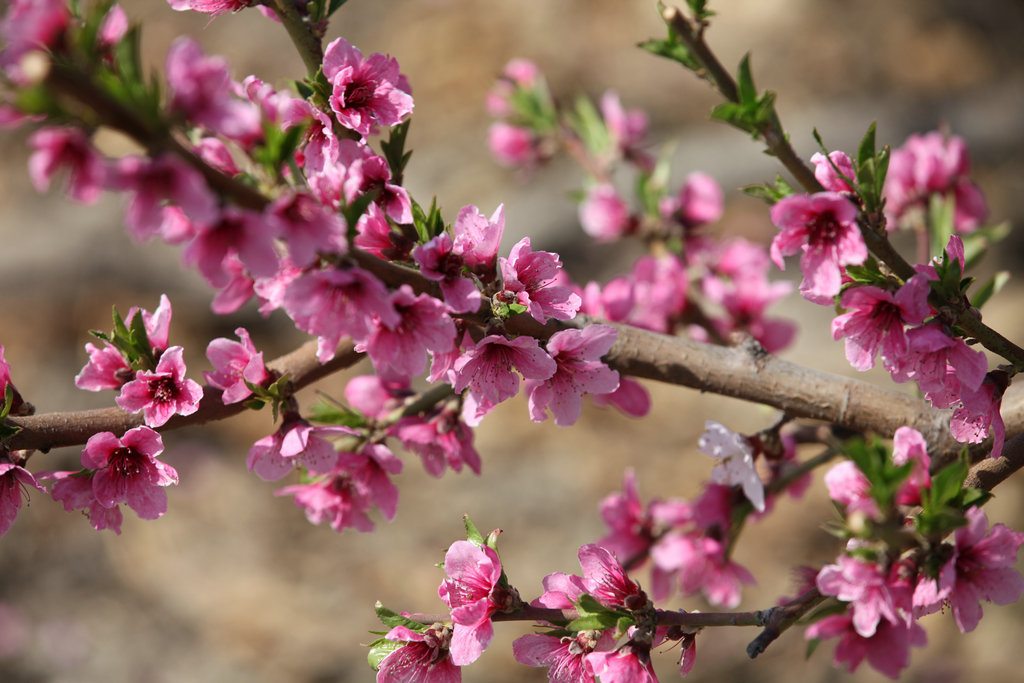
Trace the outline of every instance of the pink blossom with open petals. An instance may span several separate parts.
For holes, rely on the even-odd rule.
[[[585,232],[599,242],[606,242],[616,240],[628,233],[636,225],[631,220],[629,208],[611,183],[600,183],[590,188],[579,206],[578,213],[579,221]]]
[[[155,519],[161,517],[167,510],[167,499],[164,487],[178,483],[178,474],[174,468],[156,459],[163,450],[162,437],[149,427],[141,426],[127,431],[120,439],[110,432],[102,432],[94,435],[88,440],[82,453],[82,464],[86,469],[93,470],[92,485],[96,500],[105,507],[110,508],[124,502],[143,519]]]
[[[91,391],[99,391],[107,389],[117,389],[133,379],[135,373],[119,349],[104,341],[103,347],[98,347],[91,343],[85,344],[85,349],[89,356],[89,361],[75,377],[75,384],[78,388]]]
[[[398,489],[388,476],[402,471],[402,462],[382,443],[367,444],[359,453],[343,452],[337,454],[337,464],[329,473],[316,479],[312,483],[289,486],[276,491],[275,495],[294,495],[294,503],[304,509],[307,520],[316,525],[326,520],[334,530],[340,533],[350,527],[363,532],[373,531],[374,525],[367,513],[375,505],[387,521],[392,520],[397,512]]]
[[[12,525],[22,505],[23,500],[27,500],[29,488],[34,488],[43,494],[48,492],[27,469],[10,462],[0,462],[0,537],[6,534]]]
[[[686,309],[689,280],[684,265],[678,256],[670,253],[662,256],[644,256],[636,260],[629,276],[633,305],[625,322],[657,332],[668,333],[676,319]]]
[[[610,631],[583,630],[572,636],[557,637],[544,634],[527,634],[513,641],[513,655],[517,662],[528,666],[548,668],[548,680],[552,683],[595,683],[596,678],[584,660],[588,654],[595,651],[609,651],[614,645],[614,638]]]
[[[479,454],[473,444],[473,430],[452,410],[444,409],[429,419],[417,417],[407,417],[400,420],[388,432],[400,440],[403,446],[421,457],[426,471],[432,476],[438,477],[443,474],[446,464],[459,473],[464,463],[477,475],[481,470],[481,462]]]
[[[583,584],[585,591],[604,605],[612,608],[641,609],[647,602],[646,595],[635,582],[630,579],[618,559],[606,549],[596,544],[585,544],[578,549],[578,557],[583,573]]]
[[[344,218],[335,212],[329,211],[309,194],[300,192],[289,192],[276,199],[267,210],[267,218],[272,227],[271,234],[279,235],[287,244],[292,263],[298,267],[306,267],[316,262],[317,252],[336,254],[347,253],[346,226]]]
[[[174,414],[189,415],[197,411],[203,394],[201,386],[194,381],[185,378],[186,367],[182,357],[183,349],[179,345],[168,349],[162,354],[154,371],[139,371],[133,380],[122,386],[120,394],[115,400],[119,407],[128,412],[142,411],[147,425],[153,427],[163,426]]]
[[[845,460],[831,467],[824,477],[824,481],[831,499],[844,505],[847,514],[859,512],[873,519],[878,519],[880,515],[877,503],[870,495],[870,482],[860,470],[855,463],[849,460]]]
[[[108,508],[101,504],[97,498],[93,485],[94,474],[86,471],[78,472],[65,471],[44,473],[41,477],[55,481],[50,494],[55,500],[62,503],[66,511],[81,510],[88,515],[91,526],[97,530],[110,529],[120,536],[123,517],[119,504]]]
[[[658,683],[658,679],[654,670],[649,647],[631,641],[625,645],[613,651],[597,651],[587,654],[585,660],[589,670],[593,675],[597,676],[602,683]]]
[[[723,193],[721,187],[711,176],[700,172],[695,172],[688,175],[677,194],[663,199],[659,205],[659,213],[667,220],[675,220],[689,229],[717,221],[723,213]]]
[[[240,341],[236,342],[225,338],[217,338],[209,343],[206,354],[214,368],[214,372],[204,371],[204,377],[208,384],[222,390],[222,402],[227,405],[245,400],[253,393],[245,383],[259,385],[270,376],[264,365],[262,352],[257,351],[246,329],[239,326],[235,331]]]
[[[318,337],[318,359],[323,363],[333,358],[340,340],[346,335],[358,342],[364,341],[374,329],[374,317],[385,325],[397,326],[402,320],[394,309],[386,288],[374,275],[357,267],[344,269],[333,268],[306,273],[287,283],[282,298],[283,308],[299,329]]]
[[[932,399],[934,404],[941,403],[932,397],[938,395],[959,396],[961,386],[975,391],[980,387],[988,371],[988,362],[983,352],[972,349],[962,339],[948,334],[941,321],[934,321],[907,331],[908,352],[891,370],[894,380],[898,382],[915,380],[922,391]],[[950,407],[947,405],[937,405],[937,407]]]
[[[391,304],[399,319],[397,324],[388,324],[379,319],[375,319],[373,328],[366,340],[357,350],[365,349],[379,374],[404,377],[414,377],[422,374],[426,367],[426,352],[447,353],[454,349],[456,332],[455,325],[442,302],[427,294],[415,295],[411,287],[404,284],[390,295]]]
[[[898,679],[902,671],[908,666],[911,646],[924,646],[927,642],[927,636],[923,628],[915,622],[911,623],[882,621],[872,636],[868,637],[860,635],[854,626],[852,617],[848,613],[828,616],[813,624],[806,630],[805,637],[809,639],[827,639],[839,636],[834,655],[835,667],[844,666],[852,674],[866,658],[871,667],[894,680]]]
[[[836,317],[832,323],[832,334],[834,339],[844,338],[847,359],[855,369],[865,371],[874,366],[876,354],[880,353],[886,368],[893,367],[903,359],[908,352],[909,344],[903,327],[922,324],[932,310],[927,300],[930,289],[927,279],[921,274],[912,277],[894,293],[872,286],[851,287],[843,293],[840,302],[847,312]]]
[[[453,663],[449,654],[452,632],[448,625],[436,624],[422,632],[413,630],[401,625],[393,628],[384,636],[387,640],[406,643],[401,647],[397,648],[380,661],[375,683],[408,683],[412,681],[421,681],[425,683],[461,683],[461,669]]]
[[[345,202],[350,204],[360,196],[372,192],[376,193],[374,203],[384,210],[387,216],[399,224],[412,224],[411,200],[406,189],[391,182],[391,171],[388,163],[384,158],[374,153],[368,145],[353,140],[343,139],[338,142],[336,163],[344,170],[338,179],[341,184],[341,196]]]
[[[244,144],[251,144],[263,136],[259,110],[254,105],[232,96],[231,80],[226,59],[216,56],[205,56],[199,44],[192,38],[184,36],[177,39],[168,50],[165,69],[170,99],[168,106],[171,110],[208,129]]]
[[[209,223],[215,221],[219,212],[216,198],[198,171],[171,156],[164,156],[151,159],[147,157],[129,156],[118,159],[107,178],[111,189],[132,193],[125,214],[125,222],[134,238],[143,241],[161,233],[161,228],[164,221],[163,209],[166,202],[179,206],[191,221]]]
[[[253,277],[271,277],[278,271],[279,259],[273,242],[277,235],[277,225],[260,214],[227,206],[214,222],[199,222],[193,239],[183,252],[183,260],[189,264],[195,264],[202,275],[213,287],[220,288],[229,284],[232,275],[229,264],[232,257],[237,257]]]
[[[276,481],[293,471],[296,466],[302,466],[314,474],[325,474],[331,472],[337,464],[338,456],[333,445],[323,437],[356,434],[353,430],[340,426],[315,427],[295,413],[287,413],[279,429],[272,434],[257,441],[250,449],[247,459],[247,467],[265,481]]]
[[[498,206],[489,218],[485,217],[476,206],[470,205],[462,207],[452,226],[453,244],[453,252],[461,257],[466,267],[485,282],[491,281],[495,274],[495,265],[505,223],[504,208],[503,204]]]
[[[454,313],[463,313],[474,312],[479,309],[482,299],[479,289],[473,281],[462,276],[463,262],[461,255],[454,253],[454,241],[447,233],[443,233],[412,250],[412,256],[420,267],[422,275],[428,279],[439,282],[444,300]]]
[[[491,617],[494,613],[507,608],[518,602],[518,596],[513,589],[508,589],[499,585],[502,569],[498,555],[492,548],[467,541],[455,541],[446,552],[444,567],[447,576],[438,589],[439,596],[450,609],[454,628],[451,646],[451,659],[457,666],[464,666],[474,662],[488,645],[493,636]]]
[[[326,47],[324,54],[323,73],[333,90],[328,100],[338,120],[342,125],[358,133],[365,138],[376,131],[378,126],[390,127],[396,125],[413,110],[413,99],[409,92],[408,81],[399,73],[399,66],[396,60],[382,54],[374,54],[365,59],[360,51],[342,38],[337,38]]]
[[[168,0],[170,7],[175,10],[180,11],[192,10],[198,12],[215,16],[227,12],[236,12],[256,4],[256,0]]]
[[[99,152],[94,149],[90,140],[80,129],[71,127],[47,127],[34,132],[28,140],[33,152],[29,159],[29,174],[36,189],[42,193],[48,190],[54,176],[62,169],[67,169],[67,193],[73,200],[90,204],[98,200],[106,182],[107,162]]]
[[[780,269],[784,269],[783,256],[802,252],[800,264],[804,276],[800,288],[802,296],[815,303],[828,304],[841,288],[841,267],[845,265],[860,265],[867,257],[868,252],[856,222],[858,210],[855,204],[841,194],[833,192],[822,192],[811,195],[791,195],[780,200],[771,209],[771,221],[782,230],[773,240],[770,249],[771,258]]]
[[[539,345],[535,338],[524,336],[509,340],[501,335],[489,335],[467,350],[454,362],[454,390],[460,392],[467,388],[479,399],[495,405],[515,395],[519,388],[519,376],[511,370],[514,366],[526,379],[545,380],[554,375],[558,365]]]
[[[852,624],[858,635],[868,639],[874,635],[883,620],[893,624],[906,624],[909,619],[909,594],[905,596],[890,582],[889,577],[878,565],[845,555],[839,558],[838,564],[824,566],[817,575],[816,585],[823,595],[836,596],[839,600],[852,603]]]
[[[618,389],[620,376],[601,361],[601,357],[606,354],[614,343],[617,334],[615,328],[604,325],[590,325],[581,330],[563,330],[553,334],[545,347],[557,366],[556,373],[546,380],[526,379],[524,386],[529,399],[529,407],[532,421],[539,422],[546,420],[549,407],[557,425],[566,426],[574,424],[582,412],[582,394],[606,394]]]

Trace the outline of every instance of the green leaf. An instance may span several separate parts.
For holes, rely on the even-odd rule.
[[[639,43],[638,47],[652,54],[672,60],[692,71],[697,71],[701,67],[700,63],[681,40],[671,26],[667,26],[669,35],[663,40],[652,39]]]
[[[706,9],[707,0],[687,0],[687,4],[693,13],[695,19],[702,22],[716,14],[713,11]]]
[[[406,165],[411,156],[411,152],[405,152],[405,148],[408,131],[411,123],[411,119],[407,119],[400,124],[391,128],[389,139],[380,141],[383,155],[388,164],[393,179],[401,179]]]
[[[739,102],[744,108],[749,110],[758,104],[757,91],[753,81],[750,65],[750,54],[748,53],[742,58],[738,68],[737,81],[737,91]]]
[[[485,545],[484,538],[473,522],[471,520],[468,514],[463,515],[464,526],[467,536],[467,540],[479,546]]]
[[[370,643],[367,658],[368,664],[372,667],[374,671],[377,671],[381,662],[390,654],[400,648],[407,644],[400,641],[391,641],[384,638],[380,638]]]
[[[366,427],[367,419],[359,412],[341,404],[331,404],[322,399],[320,403],[314,404],[310,410],[310,418],[314,421],[325,424],[338,425],[354,428]]]
[[[928,215],[928,226],[931,238],[930,243],[933,254],[942,254],[951,237],[954,233],[955,199],[951,194],[945,197],[939,194],[933,194],[930,199]]]
[[[858,168],[872,163],[876,157],[875,149],[876,143],[876,122],[872,122],[869,127],[858,148],[857,161]]]
[[[817,638],[812,639],[808,640],[805,651],[805,660],[809,660],[818,647],[821,643],[821,639]]]
[[[379,620],[390,629],[400,626],[404,626],[416,632],[425,632],[429,627],[425,624],[416,621],[387,608],[378,600],[375,604],[375,612]]]
[[[781,199],[794,193],[794,189],[784,180],[782,176],[777,174],[775,180],[774,184],[767,183],[760,185],[753,185],[742,188],[742,191],[750,196],[763,200],[772,205]]]

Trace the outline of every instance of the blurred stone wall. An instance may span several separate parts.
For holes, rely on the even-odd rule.
[[[429,478],[413,457],[406,460],[397,519],[363,535],[310,526],[292,502],[244,470],[248,445],[274,429],[268,413],[248,415],[218,427],[167,434],[167,459],[180,470],[182,484],[169,492],[170,512],[156,523],[126,518],[122,536],[92,532],[86,521],[36,494],[0,547],[0,681],[331,683],[372,680],[361,644],[372,639],[374,600],[399,610],[438,611],[440,571],[432,566],[462,533],[461,514],[469,512],[481,529],[503,528],[500,546],[508,574],[527,599],[537,594],[545,572],[577,570],[576,548],[604,533],[595,506],[635,464],[643,497],[693,497],[710,471],[695,442],[708,418],[751,432],[773,421],[771,411],[719,397],[651,383],[655,410],[642,422],[590,408],[570,430],[528,422],[524,400],[502,405],[477,432],[484,473]],[[665,33],[652,3],[645,0],[351,0],[337,16],[328,37],[343,35],[362,50],[395,55],[412,82],[416,102],[407,185],[421,203],[436,194],[449,220],[466,203],[489,213],[503,201],[507,213],[506,248],[528,233],[535,248],[559,250],[577,280],[610,275],[627,266],[628,248],[586,245],[567,194],[579,186],[579,173],[559,160],[526,181],[492,163],[487,154],[483,96],[507,60],[520,55],[537,61],[562,99],[617,89],[627,106],[649,110],[655,146],[675,140],[676,178],[696,169],[714,174],[726,190],[727,210],[719,231],[768,241],[774,232],[763,206],[737,189],[773,177],[777,169],[746,136],[705,120],[716,100],[708,87],[680,69],[637,50],[636,42]],[[799,151],[811,155],[815,125],[829,145],[850,150],[873,119],[881,141],[899,145],[909,133],[945,124],[969,141],[978,179],[999,219],[1024,220],[1024,78],[1024,6],[1019,1],[719,0],[709,39],[729,65],[751,50],[756,82],[779,93],[779,110]],[[210,293],[195,274],[182,269],[176,248],[131,242],[121,225],[118,197],[86,210],[53,193],[37,197],[27,178],[23,131],[0,135],[3,164],[0,186],[0,338],[20,390],[43,412],[110,405],[111,396],[77,392],[71,379],[84,363],[88,329],[110,329],[110,305],[154,307],[163,292],[175,303],[171,342],[185,344],[193,376],[207,366],[202,351],[209,339],[246,325],[270,357],[303,339],[280,315],[264,321],[251,308],[224,320],[209,314]],[[303,71],[281,28],[252,11],[216,19],[172,12],[159,0],[125,2],[129,15],[143,21],[150,60],[157,69],[170,42],[183,31],[198,36],[207,51],[228,56],[238,80],[251,72],[280,87]],[[818,485],[802,501],[781,501],[776,515],[750,526],[736,554],[760,582],[744,593],[744,609],[764,608],[791,591],[790,567],[829,561],[839,548],[819,526],[833,514]],[[1022,636],[1023,609],[989,607],[978,631],[961,638],[947,615],[928,618],[930,647],[915,652],[907,681],[1019,681],[1014,646]],[[738,629],[700,636],[695,681],[835,681],[829,642],[804,664],[802,635],[794,630],[753,663],[742,652],[755,632]],[[777,308],[801,322],[801,337],[785,357],[838,373],[854,374],[828,332],[829,312],[793,299]],[[508,644],[527,627],[499,624],[492,650],[464,673],[466,682],[545,681],[544,673],[514,664]],[[1020,290],[1013,287],[992,303],[987,319],[1013,339],[1021,337]],[[1001,486],[989,514],[1023,528],[1019,481]],[[77,448],[35,456],[32,469],[71,469],[77,465]],[[986,267],[1020,267],[1020,238],[1015,236]],[[672,680],[675,653],[658,658],[663,680]],[[321,387],[337,397],[355,370]],[[707,609],[699,600],[685,600],[678,607]],[[856,680],[881,679],[864,669]]]

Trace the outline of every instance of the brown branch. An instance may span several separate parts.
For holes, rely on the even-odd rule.
[[[81,445],[96,433],[107,431],[121,434],[130,429],[145,424],[141,414],[131,414],[115,407],[102,409],[66,412],[7,418],[8,423],[21,428],[5,445],[11,450],[47,450],[57,447]],[[343,342],[333,359],[321,365],[316,358],[316,341],[310,341],[293,351],[269,362],[266,366],[280,376],[287,374],[294,391],[302,388],[332,373],[355,364],[364,354],[355,352],[350,341]],[[160,432],[227,418],[247,410],[242,403],[226,405],[221,402],[221,391],[206,385],[198,411],[191,415],[174,417],[156,431]]]

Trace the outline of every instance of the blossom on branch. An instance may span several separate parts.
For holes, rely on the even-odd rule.
[[[270,376],[265,367],[262,352],[257,351],[246,329],[240,326],[234,331],[241,341],[237,342],[224,338],[217,338],[209,343],[206,354],[214,368],[214,372],[204,371],[204,377],[209,385],[222,390],[222,400],[225,405],[239,402],[248,398],[252,393],[247,384],[259,385]]]
[[[399,65],[395,59],[381,54],[374,54],[364,59],[362,53],[343,38],[337,38],[327,46],[324,53],[323,74],[332,87],[329,103],[340,123],[365,138],[376,131],[379,126],[391,127],[398,124],[413,108],[413,100],[407,80],[399,72]]]
[[[45,489],[28,470],[11,462],[0,462],[0,537],[5,535],[12,525],[24,501],[28,499],[28,493],[30,486],[42,493],[48,493]]]
[[[154,371],[139,371],[133,380],[121,387],[121,393],[115,400],[119,407],[128,412],[143,412],[145,421],[148,426],[157,427],[164,425],[174,414],[190,415],[196,412],[203,394],[201,386],[193,380],[185,378],[186,367],[182,357],[183,349],[179,345],[168,349],[162,354]]]
[[[448,625],[437,624],[421,632],[400,625],[393,628],[385,635],[386,640],[406,643],[401,647],[397,648],[380,661],[375,683],[407,683],[413,681],[422,681],[426,683],[461,683],[461,669],[453,663],[450,654],[452,631]]]
[[[559,255],[551,252],[531,250],[530,237],[524,237],[512,249],[508,258],[499,259],[504,289],[496,297],[504,303],[522,305],[533,318],[542,323],[549,318],[568,320],[576,316],[581,304],[581,298],[569,288],[557,283],[562,271]]]
[[[614,328],[604,325],[590,325],[581,330],[570,329],[556,332],[549,340],[546,346],[548,352],[557,365],[556,373],[546,380],[527,379],[524,384],[529,401],[531,419],[537,423],[547,419],[546,409],[550,408],[556,424],[560,426],[570,426],[578,420],[582,410],[582,397],[583,393],[606,394],[616,390],[620,384],[618,372],[610,369],[601,360],[614,343],[617,334]]]

